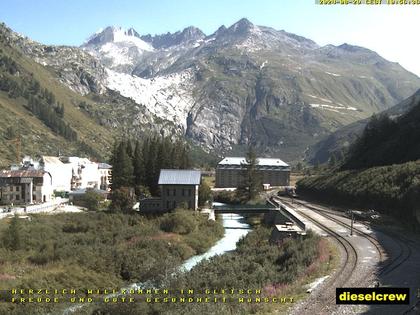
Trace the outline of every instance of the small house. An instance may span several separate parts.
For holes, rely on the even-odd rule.
[[[164,211],[169,211],[174,209],[183,204],[189,209],[196,210],[198,209],[198,190],[201,179],[201,172],[198,170],[185,170],[161,169],[158,183],[161,189],[161,198],[162,202],[161,205]]]

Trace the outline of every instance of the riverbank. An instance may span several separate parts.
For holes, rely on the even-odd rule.
[[[196,213],[182,211],[177,213],[178,221],[174,221],[170,214],[155,218],[146,218],[135,214],[131,215],[111,213],[82,213],[62,214],[58,216],[34,215],[31,220],[13,219],[5,219],[0,222],[0,277],[2,284],[2,289],[13,288],[38,289],[42,288],[57,289],[70,288],[82,290],[89,288],[120,288],[132,283],[144,282],[152,278],[154,283],[163,283],[188,258],[205,252],[223,236],[224,232],[221,222],[208,221],[206,217]],[[8,303],[0,303],[0,314],[43,314],[61,308],[63,304],[44,303],[19,305]]]
[[[270,244],[268,240],[271,229],[261,226],[250,232],[237,243],[237,249],[201,262],[187,273],[179,274],[170,281],[165,287],[169,293],[157,295],[151,293],[149,302],[145,301],[131,304],[123,303],[100,305],[96,308],[96,314],[184,314],[188,315],[199,314],[258,314],[283,313],[297,301],[305,297],[306,285],[318,278],[331,272],[334,267],[331,248],[328,242],[311,233],[302,239],[289,239],[277,244]]]

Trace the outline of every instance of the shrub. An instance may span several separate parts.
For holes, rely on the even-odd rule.
[[[91,211],[98,211],[99,209],[100,202],[104,200],[104,199],[103,195],[93,191],[87,191],[83,197],[83,202],[87,209]]]
[[[165,214],[162,218],[160,226],[163,231],[176,233],[181,234],[187,234],[192,232],[196,227],[197,223],[194,217],[194,212],[178,209],[173,212]]]
[[[112,198],[111,209],[118,212],[132,212],[133,210],[133,206],[135,202],[135,196],[134,192],[132,188],[125,187],[121,187],[121,188],[115,190],[112,194]]]
[[[89,229],[89,225],[86,223],[67,223],[63,225],[62,230],[63,232],[68,233],[86,233]]]
[[[214,194],[214,201],[231,204],[240,204],[241,202],[240,198],[238,198],[237,194],[233,191],[221,191]]]

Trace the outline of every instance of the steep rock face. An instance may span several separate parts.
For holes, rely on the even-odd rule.
[[[226,152],[232,150],[237,152],[251,142],[268,155],[281,152],[283,157],[290,160],[298,157],[311,145],[338,128],[369,116],[373,113],[387,109],[413,93],[420,85],[420,79],[397,64],[389,62],[374,52],[364,48],[345,44],[338,46],[329,45],[321,47],[309,39],[280,30],[254,25],[245,18],[228,27],[223,26],[207,37],[197,28],[189,27],[179,32],[153,36],[149,35],[141,36],[133,29],[125,30],[114,27],[109,27],[91,36],[80,48],[44,46],[30,41],[21,41],[23,48],[38,62],[54,69],[61,81],[81,94],[91,93],[103,97],[110,90],[134,101],[125,103],[129,113],[134,103],[142,109],[139,113],[148,117],[147,122],[157,121],[165,133],[174,128],[181,134],[210,151]],[[134,128],[143,128],[140,124]]]
[[[22,50],[26,55],[31,57],[38,63],[51,68],[62,83],[81,95],[85,95],[91,92],[100,94],[106,92],[105,79],[105,68],[98,59],[92,56],[86,52],[76,47],[62,46],[53,46],[43,45],[18,35],[12,32],[8,33],[14,44]]]
[[[194,44],[203,39],[205,35],[201,30],[195,27],[190,26],[186,28],[182,31],[180,31],[173,33],[169,33],[161,35],[157,35],[153,36],[149,34],[139,37],[146,42],[150,43],[155,49],[166,49],[170,47],[175,46],[181,45],[186,46],[190,44]]]

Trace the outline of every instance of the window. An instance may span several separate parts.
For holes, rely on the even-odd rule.
[[[20,195],[18,193],[15,198],[15,200],[20,200]]]
[[[190,188],[188,191],[188,196],[191,196],[192,192],[192,190]]]
[[[16,186],[16,192],[19,192],[20,188],[19,186]]]
[[[173,201],[173,209],[177,208],[176,207],[176,201]]]
[[[167,205],[166,208],[169,209],[170,207],[170,201],[167,201]]]
[[[170,194],[170,192],[168,188],[166,191],[167,192],[167,196],[171,195]]]
[[[36,195],[33,195],[33,201],[36,201]]]
[[[176,188],[174,188],[173,192],[173,196],[176,196]]]
[[[185,189],[183,187],[182,192],[182,196],[185,196]]]

